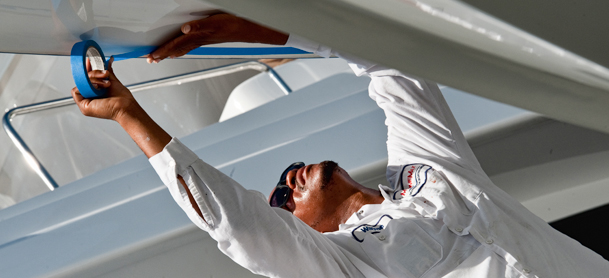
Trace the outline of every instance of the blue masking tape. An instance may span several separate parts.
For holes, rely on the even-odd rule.
[[[277,55],[295,55],[310,54],[312,53],[291,47],[200,47],[191,51],[186,55],[215,56],[254,56]],[[158,47],[148,46],[140,47],[130,52],[114,55],[114,61],[117,61],[141,57],[153,52]]]
[[[86,66],[87,51],[91,51],[88,55],[91,61],[93,70],[106,70],[106,61],[100,46],[94,40],[85,40],[74,45],[71,52],[71,61],[73,78],[82,96],[86,98],[97,98],[105,96],[108,90],[104,88],[100,89],[94,88],[87,75]],[[288,47],[262,47],[242,48],[226,47],[228,48],[208,47],[193,49],[188,55],[226,56],[235,55],[251,56],[308,54],[308,52],[296,48]],[[155,47],[141,47],[130,52],[113,56],[116,62],[117,61],[140,57],[149,54],[157,48]]]
[[[253,47],[249,48],[227,47],[200,47],[202,48],[197,48],[189,52],[188,55],[227,55],[225,56],[232,55],[254,56],[259,55],[285,55],[306,54],[310,54],[310,52],[304,51],[296,48],[290,47]]]
[[[150,46],[146,46],[142,47],[139,47],[134,50],[133,51],[121,54],[114,55],[111,57],[114,57],[114,61],[119,61],[134,58],[138,58],[147,55],[156,49],[158,47]]]
[[[71,53],[71,62],[72,74],[77,87],[81,95],[86,98],[97,98],[105,96],[107,89],[103,88],[99,89],[95,88],[88,78],[86,67],[86,58],[89,57],[91,64],[93,70],[106,70],[106,61],[103,53],[99,45],[95,42],[91,40],[86,40],[75,44],[72,48]]]

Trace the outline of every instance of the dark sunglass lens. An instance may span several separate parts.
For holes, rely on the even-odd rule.
[[[305,166],[303,162],[296,162],[287,167],[282,174],[276,188],[274,190],[270,199],[269,203],[271,207],[281,207],[285,206],[290,195],[291,190],[286,184],[286,177],[289,172],[295,169],[299,169]]]
[[[289,187],[279,187],[277,188],[276,188],[270,200],[270,206],[273,207],[281,207],[285,205],[286,204],[289,197],[290,189]]]

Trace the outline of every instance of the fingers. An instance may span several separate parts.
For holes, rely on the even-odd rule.
[[[206,44],[204,37],[197,34],[190,35],[183,35],[163,45],[156,50],[147,57],[147,63],[157,63],[164,59],[169,58],[173,58],[182,56],[186,54],[192,50],[197,48],[202,45]]]
[[[157,63],[160,62],[160,58],[157,62],[153,57],[153,53],[146,55],[147,63],[149,64],[153,63]],[[153,52],[154,53],[157,51]],[[158,58],[158,55],[157,56]]]
[[[262,63],[264,63],[273,68],[277,67],[278,66],[292,61],[296,59],[283,59],[279,58],[275,59],[273,58],[269,58],[271,59],[259,59],[258,61]]]
[[[218,27],[217,24],[219,20],[227,20],[225,19],[236,17],[232,15],[228,14],[218,14],[207,17],[201,19],[195,20],[185,23],[181,26],[181,30],[183,34],[192,34],[202,32],[209,32],[219,28]]]
[[[184,34],[188,34],[191,31],[192,27],[191,29],[191,24],[187,23],[183,25],[182,24],[181,30]]]
[[[182,35],[164,44],[147,56],[147,63],[157,63],[166,58],[173,58],[182,56],[202,45],[225,42],[234,41],[230,36],[235,30],[239,29],[244,21],[233,15],[227,14],[216,14],[208,17],[192,21],[186,23],[181,26]]]
[[[114,56],[111,56],[107,64],[109,74],[108,78],[112,84],[117,85],[122,85],[122,84],[118,79],[115,74],[114,75],[113,68]]]
[[[89,58],[87,56],[86,58],[86,68],[87,72],[91,71],[92,69],[91,63]]]
[[[116,76],[113,71],[113,66],[114,58],[113,56],[109,59],[108,64],[108,70],[109,74],[108,78],[110,82],[113,86],[122,87],[124,87],[121,82],[120,82]]]
[[[77,87],[75,87],[71,90],[71,94],[75,102],[83,115],[88,116],[89,114],[86,108],[90,100],[83,97],[80,93]]]
[[[104,78],[108,78],[110,73],[106,70],[91,70],[93,71],[88,71],[88,76],[90,79],[93,78],[99,79]]]
[[[106,70],[100,71],[102,70],[95,70],[91,71],[88,71],[88,76],[91,83],[96,88],[106,88],[110,87],[111,83],[108,79],[110,75],[110,72]]]
[[[107,65],[108,69],[106,69],[112,73],[113,73],[113,70],[112,65],[114,61],[114,56],[113,57],[112,55],[108,61]]]

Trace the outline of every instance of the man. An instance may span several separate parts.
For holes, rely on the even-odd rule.
[[[255,273],[275,277],[601,277],[609,272],[609,264],[601,257],[550,227],[493,184],[481,169],[435,84],[352,57],[341,55],[352,62],[355,74],[371,76],[370,95],[385,112],[387,118],[389,163],[387,173],[390,186],[380,186],[378,191],[358,185],[342,168],[329,161],[311,165],[296,163],[287,168],[268,201],[258,192],[249,191],[201,160],[177,140],[172,138],[150,119],[112,72],[89,71],[90,80],[99,86],[109,88],[109,96],[103,99],[83,99],[75,88],[71,93],[84,115],[116,120],[141,148],[177,202],[197,226],[206,231],[217,241],[220,249],[235,261]],[[331,49],[265,27],[231,15],[221,14],[182,25],[183,35],[162,46],[150,55],[149,62],[157,63],[168,57],[179,56],[200,45],[220,42],[237,41],[292,45],[329,57]]]

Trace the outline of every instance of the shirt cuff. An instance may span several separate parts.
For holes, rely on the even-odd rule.
[[[187,167],[193,163],[198,159],[198,156],[184,145],[176,138],[173,138],[164,148],[161,152],[151,157],[149,161],[155,170],[161,177],[164,182],[166,178],[173,179],[178,174],[184,171],[186,166]],[[175,173],[165,173],[174,165],[176,166]],[[162,172],[165,175],[173,175],[173,177],[163,177]]]

